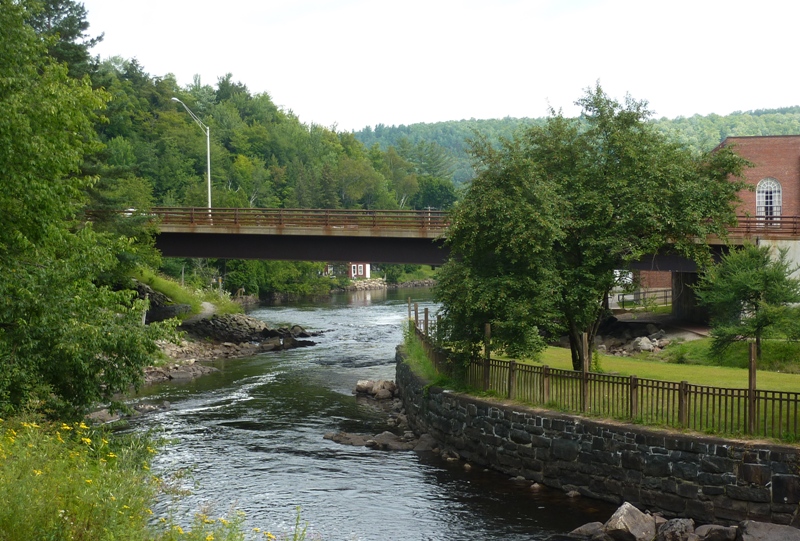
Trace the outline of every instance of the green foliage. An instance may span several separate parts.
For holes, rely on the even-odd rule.
[[[705,338],[698,340],[694,340],[671,344],[660,353],[658,357],[670,363],[696,365],[728,367],[742,369],[747,369],[749,365],[749,344],[744,341],[738,341],[730,344],[722,354],[718,354],[712,349],[713,338]],[[762,356],[758,364],[759,370],[787,373],[800,373],[800,365],[797,361],[800,357],[800,343],[781,339],[767,339],[762,341]]]
[[[88,404],[107,399],[141,381],[142,370],[157,349],[154,340],[169,335],[169,325],[141,326],[144,303],[135,299],[130,291],[112,289],[114,277],[121,276],[134,240],[102,232],[74,219],[82,203],[81,192],[92,186],[93,179],[76,174],[84,154],[97,148],[92,123],[109,96],[91,88],[87,80],[69,78],[66,66],[57,64],[48,56],[45,44],[25,22],[27,14],[22,3],[3,1],[0,16],[0,100],[0,176],[4,179],[0,200],[0,292],[0,411],[4,414],[31,407],[59,416],[79,415]]]
[[[38,0],[29,3],[32,8],[27,21],[35,30],[39,34],[48,38],[48,52],[56,61],[67,64],[70,76],[80,78],[89,73],[94,67],[94,62],[89,52],[90,48],[102,41],[103,35],[93,38],[88,38],[85,34],[89,27],[86,10],[83,4],[70,0]]]
[[[788,259],[786,249],[773,250],[770,246],[747,245],[739,249],[734,249],[724,256],[719,264],[709,267],[701,277],[695,291],[701,304],[707,307],[710,313],[713,342],[712,352],[720,356],[733,342],[751,339],[756,341],[758,358],[761,358],[762,339],[773,337],[799,339],[800,335],[800,309],[796,305],[800,300],[800,279],[791,276],[797,270]]]
[[[42,422],[11,420],[0,423],[0,530],[3,539],[9,541],[38,539],[59,540],[79,539],[144,541],[153,538],[148,526],[159,485],[147,471],[155,446],[144,436],[115,437],[102,431],[91,429],[82,423],[53,425]]]
[[[441,270],[436,295],[443,304],[444,323],[450,338],[463,351],[476,350],[482,341],[484,323],[492,323],[492,339],[498,348],[513,356],[533,356],[544,347],[543,333],[568,332],[575,370],[582,365],[581,333],[587,333],[591,344],[603,311],[602,301],[616,282],[615,270],[627,268],[630,263],[667,246],[698,261],[709,259],[707,247],[694,241],[712,234],[725,236],[725,227],[735,221],[733,203],[743,184],[729,179],[740,174],[746,162],[726,150],[699,155],[660,134],[647,120],[649,114],[644,104],[628,98],[624,104],[608,98],[598,86],[578,101],[584,110],[581,119],[568,119],[554,112],[543,127],[533,126],[497,148],[480,138],[472,149],[482,171],[454,211],[448,239],[453,257]]]
[[[38,418],[0,420],[0,536],[5,541],[24,541],[43,539],[54,541],[82,539],[96,541],[227,541],[283,540],[300,541],[307,538],[307,525],[301,522],[299,507],[292,531],[276,535],[259,527],[247,532],[244,525],[244,512],[232,511],[223,517],[212,518],[210,508],[197,512],[189,525],[181,526],[175,521],[173,508],[186,493],[176,488],[174,482],[180,473],[162,479],[150,473],[149,466],[161,442],[145,434],[118,435],[80,423],[54,425]],[[164,516],[154,515],[153,507],[166,496],[172,497],[172,505],[166,508]]]
[[[532,126],[544,126],[546,118],[506,118],[502,119],[464,120],[394,126],[377,125],[355,132],[355,136],[366,145],[386,149],[399,146],[404,138],[413,143],[426,142],[435,144],[445,150],[452,161],[454,182],[458,186],[468,184],[477,174],[470,157],[469,141],[476,138],[484,138],[495,146]],[[706,152],[712,150],[728,136],[794,135],[800,133],[800,108],[796,107],[732,113],[726,116],[715,115],[655,119],[649,121],[657,130],[697,152]]]

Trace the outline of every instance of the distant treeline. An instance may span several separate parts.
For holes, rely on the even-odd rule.
[[[407,145],[423,142],[440,146],[451,156],[454,164],[454,180],[457,185],[473,179],[474,171],[468,153],[468,140],[475,138],[475,133],[480,134],[495,144],[503,138],[509,138],[520,129],[532,125],[543,125],[545,118],[508,118],[481,120],[476,119],[394,126],[389,127],[381,124],[355,132],[355,137],[369,148],[376,144],[382,149],[400,145],[405,140]],[[659,129],[672,135],[687,145],[699,151],[706,151],[712,149],[728,136],[800,135],[800,105],[775,109],[762,109],[744,112],[735,112],[725,116],[713,114],[705,116],[697,115],[672,119],[663,117],[652,121]]]

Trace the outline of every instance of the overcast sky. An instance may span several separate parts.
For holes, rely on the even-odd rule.
[[[229,72],[253,93],[267,92],[278,106],[294,112],[302,121],[348,131],[378,124],[394,125],[476,118],[543,117],[550,107],[575,115],[574,101],[597,80],[612,97],[647,100],[658,118],[800,105],[800,71],[798,67],[800,3],[792,0],[731,1],[705,0],[522,0],[84,0],[92,36],[105,32],[104,41],[93,49],[94,54],[136,59],[153,77],[173,73],[184,87],[199,73],[203,83],[215,85],[218,78]]]

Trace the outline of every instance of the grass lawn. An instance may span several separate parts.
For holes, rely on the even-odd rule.
[[[600,355],[600,367],[603,373],[627,376],[634,375],[640,378],[679,382],[685,380],[692,384],[731,388],[748,388],[748,370],[744,368],[688,364],[676,364],[654,359]],[[767,390],[800,392],[800,374],[794,374],[759,370],[757,374],[757,388]],[[554,368],[572,370],[570,349],[549,346],[541,358],[541,363]]]

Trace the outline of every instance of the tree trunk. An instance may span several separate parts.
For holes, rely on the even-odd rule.
[[[583,358],[582,335],[583,331],[573,324],[570,324],[570,327],[568,331],[572,360],[573,370],[578,371],[582,370],[583,364]]]

